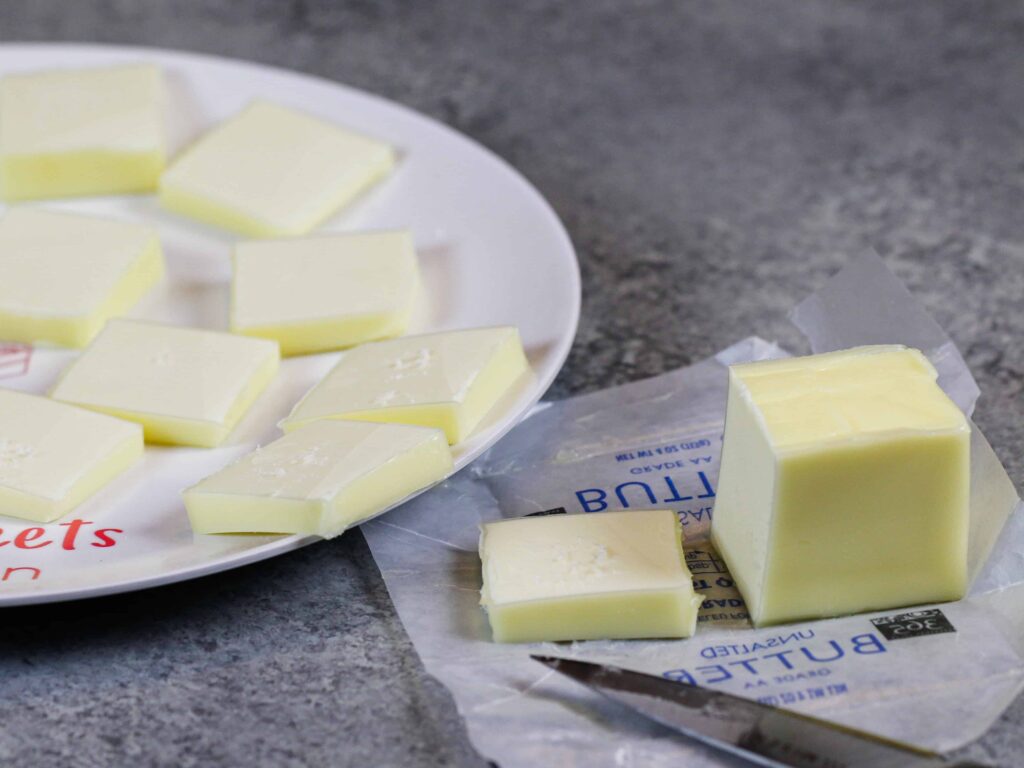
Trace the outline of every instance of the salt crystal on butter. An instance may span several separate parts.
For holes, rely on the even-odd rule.
[[[28,208],[13,208],[0,219],[0,339],[33,343],[43,341],[71,347],[82,347],[89,343],[108,319],[126,312],[160,279],[164,270],[160,244],[155,231],[141,224]]]
[[[529,369],[517,328],[496,327],[434,333],[366,344],[345,352],[332,371],[299,402],[281,425],[286,432],[320,419],[346,419],[413,424],[443,429],[452,445],[465,439],[477,426],[486,414]]]
[[[965,416],[938,386],[936,371],[919,351],[897,346],[872,346],[812,356],[731,366],[721,468],[711,536],[743,594],[753,622],[757,625],[958,599],[966,590],[968,519],[970,428]]]
[[[694,633],[701,596],[695,593],[683,552],[681,525],[674,510],[633,510],[629,511],[531,517],[504,520],[483,525],[480,541],[483,581],[481,596],[496,642],[528,642],[602,639],[689,637]]]
[[[184,500],[195,533],[301,533],[330,537],[402,500],[407,496],[446,477],[452,470],[452,457],[446,440],[439,430],[400,425],[344,421],[320,421],[297,430],[257,450],[185,491]]]
[[[284,355],[306,354],[348,347],[364,342],[392,337],[404,333],[413,309],[419,285],[417,263],[411,235],[406,230],[323,235],[325,236],[239,243],[235,248],[230,317],[230,328],[235,333],[277,340]]]
[[[41,397],[0,389],[0,514],[40,522],[50,522],[65,514],[106,485],[143,455],[143,431],[135,424],[81,409]]]
[[[299,111],[257,100],[238,114],[212,129],[175,159],[160,180],[160,201],[168,209],[213,225],[255,237],[305,234],[392,170],[396,155],[389,145],[323,121]]]
[[[5,76],[0,82],[0,195],[7,201],[72,196],[147,192],[155,190],[166,159],[162,123],[162,77],[159,69],[148,64],[79,70],[60,70]]]
[[[51,393],[53,398],[141,423],[147,442],[213,447],[223,441],[278,371],[279,355],[276,342],[245,338],[225,333],[120,319],[110,321],[87,349],[66,370]]]

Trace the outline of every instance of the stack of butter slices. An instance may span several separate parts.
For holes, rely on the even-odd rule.
[[[334,536],[449,475],[454,467],[450,446],[468,438],[529,370],[517,329],[501,326],[408,336],[422,289],[413,238],[410,231],[315,232],[325,221],[393,172],[399,155],[391,145],[284,105],[257,101],[208,131],[169,161],[164,135],[165,92],[160,68],[142,64],[91,69],[20,73],[0,78],[0,197],[10,205],[0,220],[0,340],[80,349],[46,397],[0,390],[0,514],[42,522],[57,520],[102,488],[132,481],[125,473],[149,444],[203,449],[229,444],[237,426],[279,374],[280,357],[341,352],[336,367],[300,401],[281,425],[286,433],[183,491],[185,509],[196,534],[293,533]],[[232,267],[228,316],[219,329],[172,326],[145,319],[148,299],[176,254],[164,253],[154,225],[53,210],[27,201],[115,194],[156,194],[166,210],[242,236],[223,257]]]

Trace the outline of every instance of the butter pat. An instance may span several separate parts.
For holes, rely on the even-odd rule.
[[[61,517],[106,485],[141,457],[143,450],[142,430],[134,424],[87,411],[41,397],[0,389],[0,514],[45,523]]]
[[[721,471],[712,530],[713,543],[725,559],[756,625],[832,616],[961,598],[967,586],[967,556],[970,431],[965,416],[938,386],[936,371],[919,351],[898,346],[873,346],[814,356],[731,366]]]
[[[168,209],[213,225],[255,237],[305,234],[388,173],[395,163],[394,151],[386,144],[296,111],[267,102],[256,101],[237,115],[211,130],[174,160],[160,181],[160,201]]]
[[[311,424],[257,450],[184,492],[184,500],[195,533],[299,533],[332,537],[359,522],[394,505],[411,494],[445,478],[452,470],[452,456],[441,431],[410,426],[340,421],[325,421]]]
[[[139,65],[83,70],[63,70],[5,76],[0,82],[0,194],[6,201],[72,196],[147,192],[155,191],[165,160],[162,120],[162,78],[159,68]]]
[[[517,329],[510,327],[496,327],[429,334],[367,344],[346,352],[330,373],[299,402],[281,425],[286,432],[322,418],[401,423],[441,428],[452,445],[465,439],[476,427],[486,414],[529,368]]]
[[[154,229],[133,223],[27,208],[13,208],[0,219],[0,339],[32,343],[43,341],[71,347],[82,347],[89,343],[108,319],[125,313],[160,279],[164,271],[160,244]]]
[[[669,510],[636,510],[630,511],[532,517],[505,520],[483,525],[480,543],[483,578],[481,603],[486,609],[495,642],[523,642],[606,639],[690,637],[694,633],[701,596],[695,593],[682,548],[682,531],[676,512]]]
[[[238,337],[230,334],[119,319],[110,321],[87,349],[66,370],[52,392],[53,398],[137,422],[144,427],[146,442],[213,447],[224,440],[276,373],[280,357],[275,342]]]
[[[364,342],[398,336],[406,330],[413,308],[419,283],[417,264],[411,234],[403,231],[328,235],[317,237],[240,243],[235,247],[230,324],[232,332],[277,340],[284,355],[308,354],[353,346]]]

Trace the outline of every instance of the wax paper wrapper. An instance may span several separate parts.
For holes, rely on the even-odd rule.
[[[726,398],[728,364],[786,355],[784,349],[751,337],[700,363],[652,379],[541,406],[492,450],[445,484],[363,528],[399,614],[428,670],[450,689],[479,751],[502,766],[692,766],[729,764],[730,760],[650,722],[529,660],[530,653],[578,657],[717,688],[942,751],[954,749],[981,735],[1015,697],[1024,682],[1024,506],[983,434],[973,427],[969,557],[974,581],[965,600],[754,630],[723,562],[709,546]],[[505,645],[492,643],[485,614],[478,606],[481,580],[477,546],[481,522],[546,511],[575,513],[650,507],[674,508],[682,518],[695,585],[705,596],[695,637],[685,640]],[[793,318],[816,352],[873,343],[901,343],[924,350],[940,372],[940,385],[969,416],[979,391],[954,344],[874,254],[859,257],[793,311]]]

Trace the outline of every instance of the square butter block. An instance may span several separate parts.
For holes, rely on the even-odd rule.
[[[486,414],[529,369],[517,328],[495,327],[428,334],[366,344],[348,351],[322,381],[306,394],[281,425],[286,432],[320,419],[342,419],[402,423],[441,428],[451,444],[462,441],[474,430]]]
[[[105,486],[140,458],[143,452],[143,434],[138,425],[37,396],[0,389],[0,514],[40,522],[50,522],[67,513]]]
[[[0,339],[32,343],[47,342],[70,347],[83,347],[91,341],[109,318],[124,314],[162,277],[164,268],[159,240],[154,229],[134,223],[30,208],[17,207],[9,210],[0,221]]]
[[[300,235],[309,231],[390,172],[396,158],[391,146],[292,109],[258,100],[233,117],[209,131],[172,162],[160,181],[160,201],[166,208],[204,222],[252,237]]]
[[[63,70],[7,75],[0,82],[0,195],[8,201],[73,196],[155,192],[166,159],[162,119],[163,88],[161,70],[148,64],[95,69]]]
[[[299,533],[331,537],[399,502],[411,494],[443,479],[452,471],[452,457],[446,440],[439,430],[400,425],[324,420],[299,429],[253,452],[184,492],[184,498],[193,529],[197,533]]]
[[[736,365],[730,367],[728,405],[718,492],[713,514],[712,537],[743,595],[754,624],[760,625],[958,599],[967,587],[967,560],[970,430],[965,416],[938,386],[936,371],[920,351],[897,346],[872,346],[807,357]]]
[[[50,395],[54,398],[133,421],[144,426],[146,442],[211,447],[221,444],[277,372],[279,359],[277,343],[210,331],[120,319],[110,321],[83,354],[68,367]]]
[[[681,524],[672,510],[632,510],[627,511],[517,518],[483,525],[480,543],[483,579],[481,603],[486,609],[495,642],[524,642],[610,639],[692,637],[702,597],[695,593],[683,552]]]
[[[410,232],[386,231],[240,243],[235,247],[230,322],[232,332],[276,340],[280,345],[282,354],[293,355],[327,351],[400,335],[406,330],[414,306],[419,284],[417,262]]]

